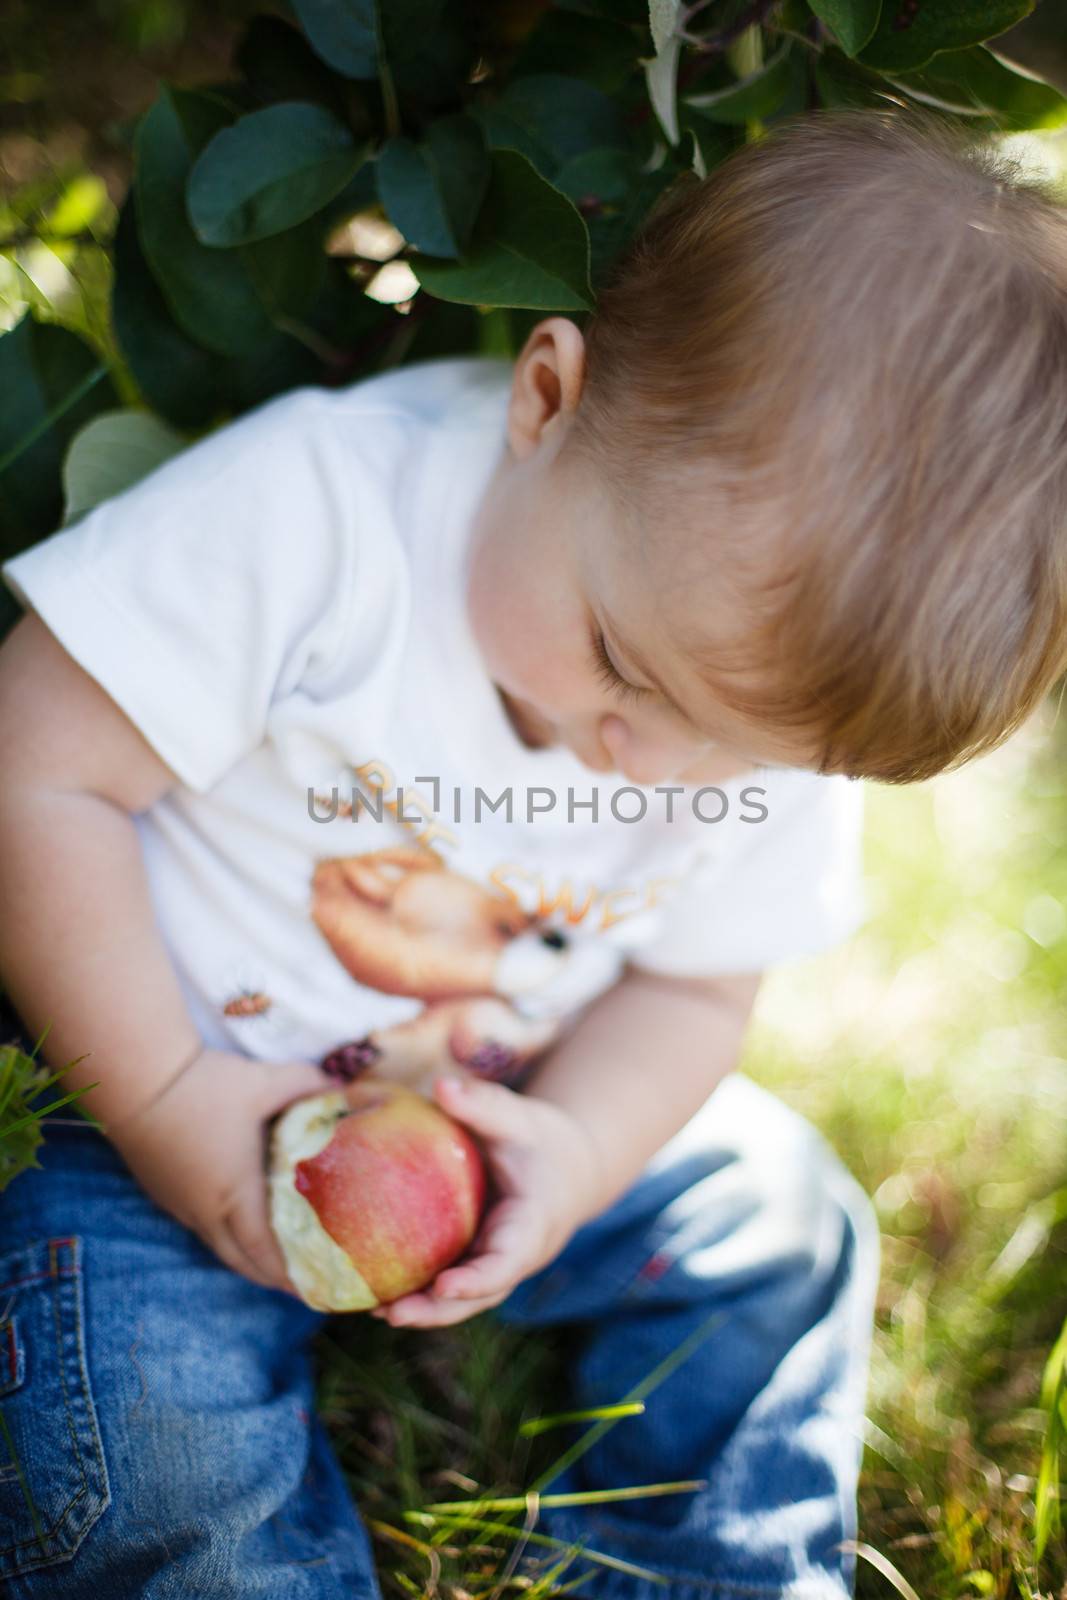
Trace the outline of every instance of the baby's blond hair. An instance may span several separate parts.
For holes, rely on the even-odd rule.
[[[741,714],[812,733],[820,767],[897,784],[927,778],[995,747],[1033,711],[1067,668],[1067,213],[1053,185],[928,112],[848,108],[794,115],[731,155],[705,179],[677,179],[613,269],[586,328],[586,379],[566,448],[597,467],[627,517],[651,531],[668,516],[707,530],[707,547],[744,602],[745,629],[738,639],[678,638],[714,693]]]

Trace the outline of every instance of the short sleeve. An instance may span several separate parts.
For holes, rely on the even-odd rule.
[[[758,972],[786,960],[815,953],[850,938],[866,919],[869,909],[863,879],[864,786],[841,775],[827,776],[784,768],[769,770],[761,783],[767,793],[759,799],[768,814],[758,822],[736,824],[751,835],[717,863],[713,856],[664,907],[664,929],[651,942],[630,955],[631,964],[640,969],[679,977]]]
[[[339,642],[357,577],[351,512],[338,445],[320,392],[304,388],[285,394],[193,444],[134,485],[93,509],[80,521],[0,564],[0,574],[21,605],[35,610],[72,657],[105,689],[184,784],[201,793],[210,789],[230,767],[263,741],[270,704],[329,658]]]

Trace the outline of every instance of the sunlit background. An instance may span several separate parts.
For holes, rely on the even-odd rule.
[[[872,1513],[882,1511],[877,1490],[882,1467],[905,1476],[909,1493],[893,1502],[878,1538],[929,1540],[929,1516],[957,1517],[961,1531],[974,1511],[994,1506],[1010,1527],[1027,1521],[1045,1420],[1037,1405],[1040,1368],[1067,1309],[1067,1147],[1067,1016],[1067,729],[1052,703],[1003,748],[952,775],[904,789],[867,784],[866,862],[871,912],[867,926],[845,947],[777,971],[765,983],[745,1067],[823,1128],[875,1201],[883,1233],[883,1271],[872,1378],[868,1497]],[[960,1578],[970,1567],[970,1536],[959,1530]]]
[[[883,1272],[876,1332],[864,1480],[862,1539],[926,1595],[1014,1595],[1026,1558],[1046,1415],[1038,1402],[1042,1367],[1067,1311],[1067,761],[1067,712],[1051,701],[1010,744],[959,772],[913,788],[866,785],[869,921],[846,947],[774,972],[762,992],[745,1057],[745,1068],[823,1128],[874,1200],[883,1232]],[[84,330],[105,353],[114,350],[106,313],[109,270],[106,251],[129,172],[124,136],[151,99],[160,75],[191,82],[223,77],[234,21],[259,7],[227,5],[225,18],[170,0],[125,4],[84,7],[8,5],[2,25],[8,55],[0,79],[0,330],[14,326],[26,308]],[[370,214],[355,221],[346,243],[373,264],[361,280],[367,292],[403,308],[418,289],[407,266],[387,262],[401,241],[389,224]],[[1067,186],[1067,134],[1014,135],[1001,142],[1025,166]],[[1030,62],[1067,89],[1067,51],[1042,56],[1035,44]],[[887,1594],[891,1581],[871,1562],[861,1562],[860,1594]],[[96,25],[93,59],[86,59],[86,18]]]

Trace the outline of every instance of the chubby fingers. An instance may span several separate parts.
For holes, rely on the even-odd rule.
[[[266,1266],[243,1246],[230,1229],[224,1229],[213,1234],[199,1233],[202,1242],[232,1271],[265,1289],[276,1289],[283,1287],[293,1292],[287,1281],[283,1285]]]
[[[430,1293],[405,1296],[401,1299],[374,1309],[370,1314],[394,1327],[407,1326],[422,1328],[449,1326],[464,1321],[502,1302],[510,1292],[510,1285],[505,1289],[477,1297],[443,1298]]]
[[[480,1253],[440,1272],[429,1288],[373,1309],[370,1314],[392,1326],[437,1327],[462,1321],[502,1302],[533,1266],[524,1260],[529,1252],[529,1226],[523,1226],[521,1203],[511,1196],[500,1202],[484,1220],[475,1251],[485,1241]],[[482,1079],[439,1076],[433,1082],[434,1095],[443,1110],[489,1140],[521,1139],[529,1124],[528,1103],[508,1086]]]
[[[239,1192],[223,1219],[224,1229],[235,1251],[236,1259],[229,1259],[228,1264],[265,1287],[282,1290],[301,1299],[289,1278],[283,1253],[270,1225],[264,1188],[258,1183]]]
[[[440,1075],[433,1080],[433,1091],[439,1106],[455,1119],[489,1140],[516,1140],[521,1143],[529,1137],[530,1101],[505,1084],[468,1075],[463,1077]]]
[[[463,1320],[503,1301],[525,1274],[510,1252],[491,1250],[474,1259],[442,1271],[426,1290],[405,1296],[374,1309],[371,1314],[393,1326],[443,1326]]]
[[[439,1274],[428,1292],[435,1303],[479,1298],[507,1290],[523,1277],[523,1268],[513,1251],[493,1248],[473,1259],[444,1270]]]

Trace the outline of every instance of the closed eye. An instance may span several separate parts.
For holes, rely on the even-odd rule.
[[[608,656],[603,634],[598,629],[591,634],[592,656],[592,664],[599,677],[620,700],[639,700],[650,695],[654,695],[654,691],[630,683],[619,674]]]

